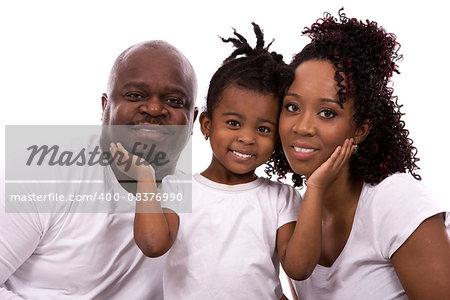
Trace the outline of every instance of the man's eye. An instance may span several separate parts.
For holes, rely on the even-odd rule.
[[[135,93],[134,92],[126,94],[126,98],[129,100],[134,101],[139,101],[144,99],[145,98],[142,94],[138,93]]]
[[[297,105],[290,103],[289,103],[285,105],[285,109],[289,111],[290,112],[296,112],[300,109],[299,108]]]
[[[176,98],[169,98],[165,99],[165,102],[172,106],[177,107],[182,107],[184,105],[184,101],[182,99]]]
[[[322,117],[326,119],[330,119],[336,116],[336,113],[334,111],[327,109],[325,110],[323,110],[318,114]]]
[[[232,126],[235,127],[239,127],[240,125],[238,121],[234,120],[230,120],[226,122],[227,124]]]

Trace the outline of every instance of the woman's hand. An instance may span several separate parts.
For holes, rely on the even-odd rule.
[[[352,138],[346,140],[342,146],[338,146],[328,160],[326,161],[309,176],[306,183],[307,187],[315,187],[320,189],[325,190],[330,183],[335,180],[337,176],[342,168],[348,161],[354,149],[353,140]]]

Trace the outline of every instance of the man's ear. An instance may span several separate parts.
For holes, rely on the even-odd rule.
[[[104,116],[105,114],[105,110],[108,102],[108,98],[106,93],[103,93],[101,98],[102,112],[102,116],[101,120],[103,121]]]
[[[372,127],[372,125],[369,119],[366,119],[361,122],[361,123],[357,128],[355,132],[354,141],[355,144],[358,144],[364,141],[368,134],[369,134]]]
[[[195,123],[196,118],[197,120],[198,112],[199,112],[198,107],[194,107],[194,117],[192,123]]]
[[[104,113],[108,100],[107,94],[105,93],[103,93],[101,99],[102,109],[103,113]]]
[[[191,134],[190,132],[191,136],[193,134],[194,124],[197,118],[199,110],[198,111],[198,107],[194,107],[194,112],[193,119],[191,125]]]
[[[210,135],[211,120],[206,112],[202,112],[199,118],[200,126],[203,136],[204,136],[206,137]]]

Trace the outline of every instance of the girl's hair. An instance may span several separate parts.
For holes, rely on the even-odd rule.
[[[327,13],[310,27],[301,32],[308,35],[312,40],[301,52],[295,55],[290,66],[294,69],[302,63],[308,60],[326,60],[333,64],[336,70],[335,77],[338,90],[338,95],[341,105],[351,96],[354,100],[355,113],[353,117],[357,125],[368,119],[372,127],[367,137],[358,146],[357,152],[352,155],[350,162],[350,172],[353,179],[362,179],[369,184],[377,184],[390,175],[397,172],[403,173],[407,171],[417,179],[422,179],[414,172],[417,168],[416,162],[420,159],[416,158],[417,149],[412,145],[413,141],[408,137],[409,132],[401,118],[400,106],[397,102],[397,96],[393,96],[393,89],[390,85],[390,79],[394,72],[399,73],[396,62],[402,58],[398,53],[400,46],[396,39],[395,35],[388,33],[375,22],[368,21],[364,22],[354,19],[347,18],[341,9],[339,13],[339,20]],[[279,179],[284,178],[287,173],[293,172],[288,163],[281,147],[277,148],[270,162],[271,168],[265,168],[268,174],[273,173],[278,175]],[[302,186],[304,177],[298,174],[293,174],[292,179],[295,186]]]
[[[282,55],[268,50],[273,41],[264,47],[265,42],[262,31],[258,25],[252,22],[257,41],[255,48],[251,47],[245,38],[234,30],[234,34],[237,38],[220,39],[225,43],[231,42],[236,48],[227,59],[225,59],[222,65],[215,73],[211,79],[207,95],[205,111],[211,119],[214,109],[220,101],[223,91],[228,87],[233,85],[261,93],[270,93],[275,95],[282,101],[285,89],[293,81],[293,72],[290,67],[284,63]]]

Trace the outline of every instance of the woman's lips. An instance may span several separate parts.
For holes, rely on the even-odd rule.
[[[317,148],[310,145],[300,144],[293,144],[290,148],[293,155],[296,159],[305,160],[310,158],[315,155],[318,151],[318,149]]]

